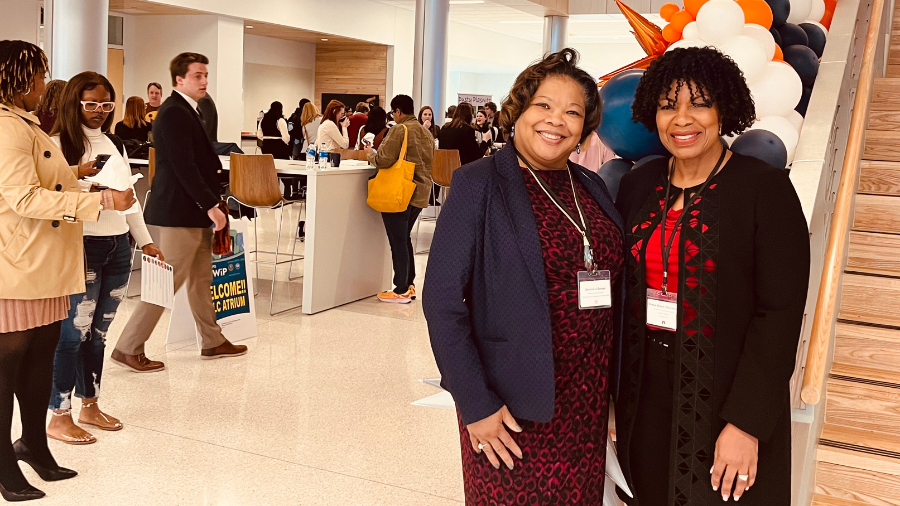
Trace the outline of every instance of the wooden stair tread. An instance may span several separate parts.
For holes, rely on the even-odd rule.
[[[839,322],[836,327],[836,335],[834,355],[834,362],[832,374],[838,374],[900,384],[900,330],[888,329]]]
[[[858,189],[858,193],[900,196],[900,162],[883,161],[875,160],[863,160],[861,165],[860,178]],[[898,117],[900,117],[900,111],[897,111]]]
[[[853,229],[859,231],[900,234],[900,197],[860,194],[856,196],[854,211]]]
[[[839,319],[844,320],[900,327],[900,279],[887,278],[846,273],[843,277],[841,305],[839,312]]]
[[[815,494],[812,501],[811,506],[870,506],[866,503],[839,498],[837,498],[820,494]]]
[[[892,78],[895,77],[900,77],[900,65],[887,65],[887,69],[885,75]]]
[[[893,131],[900,128],[900,111],[894,110],[881,110],[876,107],[872,107],[870,111],[868,124],[867,128],[870,130],[885,131]],[[900,64],[900,54],[897,55],[898,64]]]
[[[876,111],[894,110],[896,111],[900,110],[900,78],[876,78],[874,83],[871,106],[870,110]]]
[[[900,459],[875,453],[862,452],[851,449],[839,448],[831,446],[819,445],[816,454],[816,458],[819,463],[827,463],[839,465],[872,472],[894,477],[900,480]]]
[[[900,438],[892,437],[878,432],[865,430],[859,428],[825,424],[821,435],[821,439],[850,444],[870,449],[892,452],[900,454]]]
[[[900,161],[900,132],[867,129],[863,159],[868,160]],[[897,74],[900,75],[900,70]]]
[[[850,231],[850,242],[846,270],[852,272],[865,273],[900,277],[900,240],[900,236],[896,235],[857,231]]]
[[[900,477],[851,467],[824,462],[817,462],[816,496],[830,497],[832,501],[841,500],[849,502],[839,502],[823,503],[832,506],[855,506],[859,504],[870,506],[896,506],[900,497]]]
[[[849,427],[881,433],[888,437],[900,438],[900,389],[896,388],[845,381],[829,377],[827,384],[825,423],[837,426]],[[900,466],[900,460],[896,463]]]

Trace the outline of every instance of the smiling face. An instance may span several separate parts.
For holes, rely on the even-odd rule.
[[[486,118],[486,117],[484,112],[482,111],[478,111],[475,118],[476,124],[480,126],[485,124]]]
[[[194,101],[198,101],[206,95],[208,83],[208,73],[207,66],[202,63],[197,62],[189,64],[185,77],[176,76],[176,89],[193,99]]]
[[[656,118],[657,127],[661,141],[670,153],[678,159],[691,159],[699,157],[718,147],[719,143],[720,120],[718,108],[706,94],[691,83],[683,83],[679,90],[677,83],[673,83],[667,94],[660,97]]]
[[[155,86],[150,86],[148,90],[148,99],[150,105],[154,107],[159,107],[161,102],[162,94],[161,90]]]
[[[524,110],[515,123],[514,143],[519,152],[538,169],[549,170],[565,168],[567,159],[580,141],[583,130],[585,117],[585,94],[580,85],[572,78],[565,76],[548,76],[538,87],[528,107]]]
[[[80,110],[81,114],[81,121],[84,126],[91,129],[100,129],[103,125],[110,113],[99,110],[91,112],[85,111],[83,105]],[[111,101],[111,93],[103,86],[96,86],[95,89],[82,91],[81,100],[85,102],[93,102],[102,103]]]

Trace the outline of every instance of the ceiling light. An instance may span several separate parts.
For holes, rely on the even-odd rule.
[[[466,5],[483,4],[486,2],[483,0],[452,0],[448,3],[451,5]]]
[[[322,38],[321,41],[327,41],[330,39],[326,38]]]
[[[252,29],[255,27],[252,25],[246,25],[246,28],[248,29]]]

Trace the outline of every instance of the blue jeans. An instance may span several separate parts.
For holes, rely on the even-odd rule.
[[[71,397],[74,390],[77,397],[90,399],[98,397],[103,367],[106,336],[120,303],[125,298],[131,267],[132,251],[127,233],[116,236],[84,236],[84,247],[87,264],[86,292],[70,296],[70,309],[68,317],[62,324],[61,336],[55,355],[53,387],[49,408],[55,410],[71,408]]]

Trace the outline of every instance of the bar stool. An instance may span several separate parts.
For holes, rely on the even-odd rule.
[[[437,186],[441,204],[443,205],[448,197],[453,172],[461,167],[461,163],[458,150],[452,150],[436,149],[434,152],[432,174],[433,184]],[[431,250],[417,251],[420,225],[422,221],[437,221],[440,213],[440,205],[438,208],[435,218],[425,218],[421,217],[417,220],[416,229],[416,241],[414,249],[415,254],[426,253]]]
[[[273,312],[274,290],[278,266],[287,263],[289,267],[288,280],[300,279],[291,277],[292,266],[294,262],[303,260],[304,256],[295,254],[297,234],[293,234],[291,254],[279,252],[282,230],[285,224],[284,209],[289,206],[299,205],[298,221],[293,228],[299,227],[300,217],[306,205],[305,199],[295,200],[284,200],[280,187],[273,155],[247,155],[230,153],[230,184],[231,194],[228,199],[256,210],[267,209],[280,209],[280,220],[277,226],[276,246],[275,251],[260,251],[258,245],[258,231],[257,222],[259,214],[252,220],[254,229],[254,247],[252,251],[247,251],[248,257],[253,252],[256,266],[256,279],[259,280],[259,263],[274,265],[270,295],[269,314],[273,316],[302,307],[299,305]],[[274,261],[259,261],[260,253],[274,255]],[[288,256],[288,259],[279,261],[279,256]],[[254,295],[259,293],[258,287]]]

